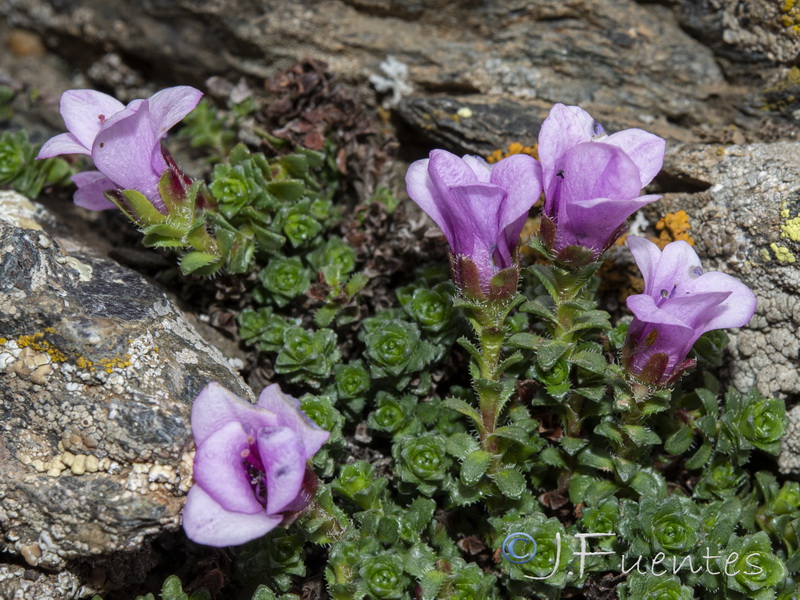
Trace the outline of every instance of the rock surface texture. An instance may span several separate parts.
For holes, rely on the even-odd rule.
[[[106,259],[77,254],[66,254],[58,240],[47,233],[50,215],[14,192],[2,192],[0,220],[0,485],[0,549],[20,556],[30,567],[61,573],[31,582],[25,579],[26,570],[15,565],[0,566],[0,598],[24,591],[24,598],[65,598],[81,596],[103,586],[116,587],[114,562],[148,560],[139,553],[150,537],[179,527],[183,497],[191,482],[192,444],[188,417],[193,398],[208,381],[218,381],[245,397],[253,396],[217,349],[205,342],[168,299],[139,275]],[[89,580],[82,574],[81,559],[93,557],[94,573]]]
[[[11,25],[44,33],[53,51],[73,59],[93,84],[109,87],[121,97],[148,96],[141,88],[156,85],[157,81],[201,84],[210,75],[270,77],[306,56],[326,61],[335,73],[362,84],[369,80],[397,102],[403,94],[415,99],[399,106],[400,115],[440,144],[439,130],[460,119],[462,127],[490,132],[490,127],[448,109],[447,98],[486,105],[488,113],[499,99],[527,115],[528,126],[507,131],[513,137],[535,129],[551,103],[580,104],[607,124],[618,128],[640,125],[675,140],[690,141],[760,138],[773,125],[760,108],[763,89],[786,77],[786,68],[799,49],[795,10],[783,13],[776,2],[729,3],[720,1],[675,3],[673,7],[623,0],[569,0],[467,2],[372,0],[307,0],[301,3],[278,0],[224,0],[129,2],[123,0],[62,2],[55,0],[0,0],[0,13]],[[484,152],[509,142],[496,134],[479,147]],[[792,113],[790,103],[777,103],[776,112]],[[752,7],[748,15],[740,4]]]

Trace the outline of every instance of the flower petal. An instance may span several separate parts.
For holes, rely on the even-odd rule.
[[[60,102],[60,111],[67,128],[86,149],[91,149],[95,139],[104,123],[115,114],[125,109],[124,105],[113,97],[97,91],[84,89],[66,91],[62,94]]]
[[[700,259],[692,247],[687,242],[680,240],[668,244],[661,253],[657,269],[652,274],[650,279],[645,279],[645,293],[657,299],[662,296],[672,297],[685,295],[685,291],[698,277],[702,270]]]
[[[458,186],[451,189],[454,205],[459,209],[453,212],[456,220],[455,238],[452,248],[454,255],[468,255],[477,266],[481,275],[481,281],[487,285],[494,273],[492,258],[495,249],[501,240],[505,245],[505,238],[498,221],[501,208],[506,196],[505,191],[499,187],[491,184],[474,183],[469,185]]]
[[[628,236],[626,242],[643,277],[645,284],[645,293],[649,294],[653,289],[653,280],[656,275],[659,263],[662,253],[656,244],[645,238],[636,236]]]
[[[191,414],[191,425],[195,442],[198,447],[213,433],[231,422],[239,422],[247,425],[249,434],[254,435],[257,430],[263,427],[278,426],[279,422],[278,416],[267,410],[257,408],[234,394],[218,383],[212,381],[199,393],[193,404]]]
[[[523,227],[529,211],[538,199],[542,191],[541,174],[541,166],[533,157],[519,153],[506,158],[495,164],[491,172],[491,182],[506,191],[507,195],[501,209],[498,219],[499,228],[504,230],[507,245],[510,250],[515,246]]]
[[[165,135],[167,131],[180,121],[196,107],[203,95],[201,91],[189,86],[175,86],[159,91],[148,99],[151,120],[154,132],[159,139]]]
[[[701,333],[717,329],[742,327],[750,321],[757,307],[757,299],[753,292],[743,283],[737,279],[724,273],[713,271],[704,274],[694,280],[686,290],[688,296],[695,298],[702,293],[730,293],[721,305],[722,309],[719,314],[705,323]]]
[[[428,170],[435,187],[439,192],[441,197],[445,198],[449,189],[455,186],[460,186],[480,182],[478,176],[468,163],[452,153],[439,149],[430,151],[429,159]]]
[[[557,189],[562,201],[571,202],[596,198],[629,199],[639,196],[641,189],[639,182],[639,170],[625,152],[615,146],[597,142],[588,142],[576,145],[566,152],[560,162]]]
[[[601,143],[613,145],[621,148],[639,169],[640,179],[640,187],[643,188],[648,185],[661,169],[663,164],[666,143],[664,139],[640,129],[627,129],[604,138]]]
[[[275,514],[281,511],[295,499],[300,491],[305,474],[306,460],[304,446],[300,436],[288,427],[262,428],[257,432],[257,440],[259,451],[266,474],[267,499],[266,514]]]
[[[263,507],[256,498],[252,487],[243,452],[249,452],[248,447],[253,439],[244,429],[240,422],[230,422],[209,436],[197,449],[194,462],[194,478],[196,483],[224,509],[235,512],[251,514],[263,511]]]
[[[151,163],[154,151],[160,144],[160,140],[153,132],[147,101],[133,102],[123,111],[111,118],[98,134],[92,147],[92,157],[97,168],[112,180],[118,183],[121,189],[133,189],[139,191],[152,200],[158,196],[158,185],[161,173],[154,172]]]
[[[405,177],[407,194],[440,228],[452,247],[453,229],[447,205],[438,197],[438,193],[428,172],[429,159],[417,160],[410,165]]]
[[[550,208],[549,203],[555,199],[551,189],[556,182],[557,162],[569,149],[580,143],[591,141],[595,121],[588,112],[576,106],[566,106],[558,102],[551,109],[549,115],[541,125],[538,142],[539,154],[542,167],[543,183],[546,195],[545,212]]]
[[[562,207],[562,216],[557,228],[556,250],[560,250],[569,245],[582,245],[599,251],[604,248],[613,234],[626,219],[640,208],[661,198],[659,195],[647,195],[629,199],[620,199],[599,198],[572,202]]]
[[[677,318],[695,331],[695,339],[708,330],[704,326],[726,310],[722,305],[730,295],[729,291],[714,292],[694,294],[690,296],[676,297],[666,300],[659,308]]]
[[[493,168],[486,160],[479,156],[469,155],[464,155],[462,159],[472,170],[476,176],[478,181],[482,183],[489,183],[490,181]]]
[[[300,402],[293,397],[283,393],[278,384],[272,384],[264,389],[260,395],[256,406],[260,409],[265,409],[275,416],[275,422],[268,426],[279,427],[287,427],[296,433],[302,441],[305,453],[304,460],[309,458],[319,450],[331,434],[321,428],[304,414],[300,407]]]
[[[104,210],[117,208],[117,206],[106,198],[104,194],[106,190],[118,189],[118,186],[104,175],[98,171],[88,171],[74,174],[71,179],[77,186],[78,188],[73,197],[74,204],[90,210]]]
[[[252,514],[240,513],[226,510],[196,484],[189,490],[182,517],[184,530],[189,538],[196,543],[218,547],[239,545],[264,535],[279,525],[282,520],[282,515],[267,515],[263,510]]]
[[[90,150],[83,145],[72,133],[64,133],[53,137],[43,144],[36,158],[43,159],[65,154],[90,154]]]
[[[631,359],[631,371],[637,374],[643,369],[650,357],[657,353],[667,354],[668,360],[664,375],[668,377],[676,365],[684,359],[696,339],[694,330],[673,315],[657,307],[654,299],[645,293],[627,297],[626,303],[635,316],[628,332],[628,338],[633,341],[634,353]]]

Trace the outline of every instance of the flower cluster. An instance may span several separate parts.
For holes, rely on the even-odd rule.
[[[194,463],[195,484],[189,491],[183,515],[183,526],[189,538],[198,543],[214,546],[237,545],[264,535],[306,507],[313,495],[316,477],[305,465],[328,439],[329,433],[316,426],[301,410],[297,400],[282,393],[278,385],[271,385],[262,392],[255,407],[216,383],[211,383],[202,390],[193,404],[191,417],[192,429],[197,450]]]
[[[450,246],[454,280],[460,291],[472,298],[504,299],[516,292],[517,277],[497,277],[505,271],[517,271],[516,246],[527,214],[543,191],[539,247],[562,266],[576,268],[596,261],[626,229],[626,219],[638,209],[661,198],[657,195],[641,195],[641,190],[651,182],[663,165],[665,140],[641,129],[630,129],[609,135],[588,113],[579,107],[555,104],[540,128],[537,160],[527,155],[512,155],[491,166],[473,155],[459,158],[443,150],[432,150],[430,158],[414,162],[406,175],[408,195],[440,226]],[[633,376],[645,383],[668,386],[695,363],[685,360],[694,343],[707,331],[745,325],[755,312],[756,298],[746,286],[730,276],[715,272],[703,274],[699,259],[688,243],[680,241],[668,245],[662,253],[655,244],[641,238],[629,238],[629,245],[645,278],[645,293],[628,298],[628,305],[635,315],[623,354],[623,363]],[[534,268],[556,301],[569,292],[567,279],[560,283]]]
[[[406,175],[407,193],[442,230],[450,246],[455,266],[454,279],[462,290],[474,295],[476,282],[484,293],[489,291],[490,283],[499,270],[516,266],[515,249],[528,213],[543,191],[542,238],[547,248],[566,262],[574,256],[573,247],[595,259],[614,242],[625,229],[627,217],[643,206],[661,197],[656,195],[640,195],[641,189],[651,182],[662,166],[665,146],[664,139],[639,129],[630,129],[610,135],[583,109],[556,104],[541,127],[538,150],[539,161],[528,155],[512,155],[492,165],[475,156],[457,157],[443,150],[432,150],[429,158],[413,162]]]
[[[104,191],[132,189],[141,192],[161,213],[166,210],[158,189],[161,176],[168,167],[169,155],[162,149],[161,140],[170,129],[194,109],[202,96],[200,91],[188,86],[177,86],[160,91],[149,98],[134,100],[126,106],[109,95],[91,90],[69,90],[61,96],[60,111],[68,131],[53,138],[44,144],[37,157],[41,159],[66,154],[90,155],[97,169],[73,175],[73,181],[78,187],[74,200],[77,205],[94,210],[102,210],[116,207],[104,195]]]

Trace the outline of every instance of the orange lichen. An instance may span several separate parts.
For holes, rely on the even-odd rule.
[[[671,242],[680,240],[685,241],[693,246],[695,243],[689,232],[691,228],[688,215],[685,211],[681,210],[674,213],[668,213],[656,223],[656,229],[660,232],[658,238],[653,241],[662,249]]]
[[[534,157],[538,160],[538,143],[534,144],[534,146],[523,146],[521,143],[515,142],[508,146],[508,149],[505,153],[502,149],[498,149],[492,152],[486,159],[490,164],[494,164],[507,157],[518,154],[527,154]]]

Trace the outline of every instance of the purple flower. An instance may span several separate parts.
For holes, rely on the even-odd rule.
[[[60,111],[69,132],[55,136],[43,145],[37,158],[47,158],[64,154],[85,154],[91,156],[98,170],[78,174],[72,177],[78,188],[73,201],[80,206],[95,210],[114,208],[114,204],[104,197],[103,192],[110,189],[132,189],[141,192],[163,213],[165,208],[158,191],[158,184],[167,164],[162,153],[161,140],[170,129],[194,109],[202,96],[200,91],[188,86],[180,86],[165,89],[144,100],[138,99],[125,106],[111,96],[92,90],[69,90],[61,96]]]
[[[463,264],[463,258],[472,262],[477,269],[477,284],[483,292],[488,291],[492,277],[500,270],[515,266],[515,248],[529,210],[541,194],[541,167],[533,157],[526,155],[513,155],[492,165],[475,156],[458,157],[444,150],[432,150],[429,159],[415,161],[410,167],[406,176],[407,193],[440,228],[446,237],[456,264]],[[466,284],[463,269],[454,268],[454,276],[458,285]]]
[[[301,410],[297,400],[282,393],[278,385],[271,385],[262,392],[256,405],[251,405],[216,383],[210,383],[200,393],[192,406],[191,423],[197,451],[194,462],[194,485],[189,491],[183,514],[183,526],[189,538],[198,543],[213,546],[237,545],[264,535],[277,526],[291,513],[304,509],[310,500],[308,479],[314,480],[313,472],[307,475],[306,463],[328,439],[329,434],[310,421]]]
[[[545,197],[543,212],[546,221],[542,231],[545,244],[558,254],[571,245],[583,246],[591,250],[595,259],[613,243],[626,228],[626,219],[639,208],[661,197],[656,195],[640,196],[641,189],[651,181],[662,167],[665,147],[663,139],[639,129],[629,129],[608,136],[586,111],[578,107],[555,104],[541,127],[538,150],[542,168]]]
[[[690,245],[683,241],[672,242],[661,251],[655,244],[643,238],[628,236],[628,245],[642,273],[645,283],[644,293],[627,297],[627,305],[635,316],[628,331],[623,357],[623,364],[631,373],[646,383],[669,386],[688,368],[694,365],[694,361],[685,361],[687,355],[698,338],[704,333],[711,330],[744,326],[754,314],[756,307],[756,297],[749,288],[734,277],[715,271],[703,273],[699,258]]]

